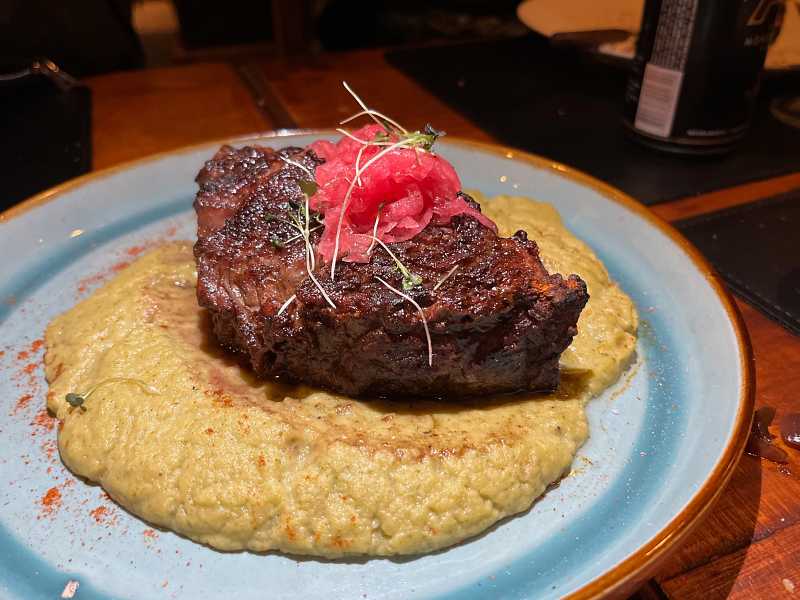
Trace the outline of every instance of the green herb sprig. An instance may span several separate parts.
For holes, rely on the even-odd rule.
[[[396,295],[412,304],[419,314],[423,327],[425,333],[428,351],[428,365],[432,367],[433,357],[433,350],[430,332],[425,313],[421,306],[411,297],[390,285],[390,284],[378,276],[373,277]]]
[[[372,238],[376,242],[385,250],[394,261],[402,276],[402,280],[401,284],[404,291],[408,291],[422,284],[424,279],[419,275],[410,271],[382,240],[373,235]]]
[[[298,180],[298,185],[304,197],[304,202],[300,205],[295,206],[290,203],[290,208],[288,215],[292,225],[296,228],[299,234],[290,240],[303,239],[305,246],[306,270],[308,275],[323,297],[332,308],[338,308],[315,276],[316,264],[315,252],[310,240],[311,232],[322,227],[322,215],[309,210],[310,196],[314,195],[318,189],[316,182],[312,180]],[[281,308],[279,312],[283,312],[290,302],[288,301]],[[311,228],[312,220],[320,224]]]
[[[348,136],[360,142],[365,146],[384,146],[397,143],[401,143],[402,147],[411,148],[420,148],[430,153],[433,146],[438,139],[446,134],[446,132],[434,129],[430,124],[426,124],[422,131],[404,132],[397,131],[386,126],[386,130],[377,132],[371,141],[361,140],[352,135]],[[338,130],[337,131],[344,132],[344,130]]]
[[[145,393],[156,395],[160,394],[159,390],[143,381],[136,378],[114,377],[105,379],[91,387],[85,393],[70,392],[65,395],[65,400],[70,405],[71,410],[78,409],[82,412],[86,412],[87,408],[85,404],[91,395],[101,387],[111,384],[132,384],[137,386],[142,389]]]

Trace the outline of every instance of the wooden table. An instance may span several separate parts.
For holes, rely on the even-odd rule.
[[[185,144],[281,127],[327,128],[353,112],[352,102],[340,85],[345,78],[372,104],[402,121],[417,126],[430,121],[452,134],[491,142],[491,137],[386,63],[378,51],[363,51],[287,62],[275,60],[250,67],[267,79],[257,87],[258,105],[231,66],[212,64],[102,76],[88,81],[94,92],[94,143],[96,168]],[[789,449],[791,475],[781,473],[773,463],[745,456],[714,510],[638,595],[643,598],[709,599],[729,597],[739,599],[788,596],[793,585],[800,589],[800,454]],[[800,340],[739,299],[739,305],[752,338],[757,370],[757,404],[777,407],[778,414],[797,409],[800,398]],[[800,187],[800,172],[789,175],[659,205],[652,209],[658,216],[670,221],[742,203]]]
[[[234,136],[272,129],[274,124],[263,115],[253,101],[248,89],[229,65],[209,63],[181,67],[123,72],[89,78],[86,82],[92,90],[93,107],[92,122],[93,168],[99,169],[157,152],[170,150],[183,146],[228,136]]]

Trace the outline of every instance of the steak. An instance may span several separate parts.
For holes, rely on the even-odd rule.
[[[334,309],[306,271],[306,245],[290,221],[305,199],[299,184],[323,162],[312,150],[291,147],[278,150],[257,146],[235,148],[224,145],[197,175],[199,190],[194,204],[198,220],[198,240],[194,249],[198,272],[197,300],[210,312],[214,333],[222,346],[244,356],[258,376],[288,382],[303,382],[353,396],[454,398],[489,394],[553,390],[559,383],[559,357],[575,336],[577,320],[588,298],[585,282],[575,275],[548,274],[539,257],[537,244],[522,231],[504,239],[468,214],[455,215],[446,225],[431,224],[410,240],[387,245],[393,254],[423,282],[404,291],[424,312],[433,351],[430,362],[425,324],[416,305],[400,295],[402,276],[394,259],[380,246],[374,247],[368,263],[338,261],[335,282],[317,255],[315,277],[334,305]],[[321,236],[321,224],[308,237],[313,248]]]

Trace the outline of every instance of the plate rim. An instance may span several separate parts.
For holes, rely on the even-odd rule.
[[[755,366],[750,338],[738,307],[715,270],[700,252],[678,230],[624,192],[584,172],[559,162],[509,146],[448,135],[445,143],[477,150],[523,162],[589,188],[609,200],[622,206],[668,237],[681,249],[712,288],[726,314],[735,334],[742,375],[737,413],[732,432],[720,457],[703,483],[680,512],[642,545],[603,574],[587,582],[566,597],[570,600],[607,597],[624,591],[633,592],[668,556],[699,524],[722,493],[741,457],[750,432],[755,401]],[[34,195],[0,213],[0,226],[34,208],[50,203],[70,191],[135,167],[173,156],[197,151],[205,148],[214,149],[223,144],[233,144],[256,140],[306,135],[327,135],[336,133],[333,129],[317,128],[272,130],[210,140],[162,151],[97,170],[69,180]]]

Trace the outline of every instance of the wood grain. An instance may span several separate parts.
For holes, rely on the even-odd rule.
[[[750,183],[674,201],[653,206],[651,210],[656,214],[666,220],[673,221],[698,215],[751,202],[800,188],[800,173],[794,173],[769,179]]]
[[[787,598],[796,591],[800,594],[800,564],[797,553],[797,541],[800,537],[800,526],[796,525],[781,530],[767,538],[756,541],[751,545],[713,559],[700,568],[688,571],[668,581],[660,583],[668,597],[689,600],[707,600],[745,598]]]
[[[267,130],[272,127],[271,122],[261,114],[251,99],[247,89],[230,66],[218,62],[177,67],[116,73],[86,79],[93,95],[92,130],[93,168],[98,169],[151,154],[217,138]]]

